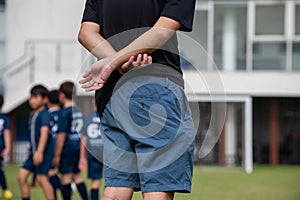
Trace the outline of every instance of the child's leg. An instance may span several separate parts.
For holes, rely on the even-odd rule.
[[[45,174],[37,174],[37,176],[36,177],[38,182],[44,193],[47,200],[53,200],[55,199],[54,194],[53,188],[52,187],[49,181],[48,180],[48,176]]]
[[[101,179],[92,179],[91,184],[90,195],[91,193],[91,200],[98,200],[99,198],[99,190],[101,183]]]
[[[72,173],[64,173],[64,175],[63,173],[61,177],[62,189],[63,187],[62,191],[62,195],[64,200],[70,200],[71,198],[71,187],[72,177]]]
[[[88,200],[88,196],[86,186],[80,174],[81,173],[74,173],[73,175],[74,181],[78,190],[79,193],[83,200]]]
[[[99,189],[101,184],[102,174],[103,164],[95,157],[93,155],[89,153],[88,156],[88,178],[92,180],[91,182],[91,186],[90,193],[91,200],[98,200],[100,195],[99,194]]]
[[[59,189],[61,190],[62,188],[62,186],[59,178],[56,173],[54,169],[50,169],[48,175],[48,177],[49,181],[53,188],[54,192],[55,198],[57,197],[56,190]]]
[[[7,185],[5,176],[4,172],[2,168],[0,168],[0,184],[3,190],[6,190],[7,189]]]
[[[30,187],[28,183],[27,184],[27,179],[31,172],[32,171],[26,170],[28,169],[21,168],[19,171],[18,176],[17,174],[17,179],[20,187],[21,195],[22,199],[29,199],[30,197]]]

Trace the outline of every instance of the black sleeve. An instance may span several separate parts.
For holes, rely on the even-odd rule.
[[[194,16],[195,8],[195,0],[166,0],[166,2],[162,11],[161,16],[167,17],[172,19],[180,23],[181,25],[180,29],[178,30],[184,31],[188,31],[186,32],[192,31],[193,20]]]
[[[97,0],[86,0],[85,8],[84,11],[83,15],[82,22],[93,22],[99,24],[100,24],[99,9],[98,5]]]

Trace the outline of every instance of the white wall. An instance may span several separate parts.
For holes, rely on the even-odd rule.
[[[1,69],[4,65],[4,60],[5,50],[4,46],[5,34],[5,19],[4,10],[4,6],[0,5],[0,71]]]
[[[5,25],[4,21],[5,23],[4,7],[3,5],[0,5],[0,40],[4,40],[5,36]]]
[[[25,41],[29,39],[76,39],[79,28],[84,7],[85,0],[10,0],[6,2],[6,32],[7,38],[6,42],[7,46],[6,63],[10,63],[19,57],[23,54],[24,46]]]
[[[25,101],[28,96],[28,89],[35,83],[40,82],[51,88],[57,88],[59,84],[64,80],[72,80],[76,83],[79,76],[85,54],[82,54],[82,48],[77,41],[77,35],[80,27],[82,15],[84,8],[85,0],[11,0],[6,1],[5,14],[6,55],[5,64],[10,68],[5,76],[5,91],[6,103],[3,108],[3,111],[8,112]],[[25,43],[33,45],[24,57],[24,51]],[[56,48],[57,43],[61,44],[59,52]],[[59,64],[60,70],[55,70]],[[56,58],[60,55],[61,59]],[[29,45],[25,47],[29,49]],[[28,56],[28,52],[32,54]]]
[[[276,72],[271,72],[267,71],[244,73],[246,72],[201,72],[197,73],[189,71],[184,73],[185,80],[189,87],[186,87],[186,91],[189,95],[198,94],[203,95],[212,94],[219,95],[217,94],[226,95],[246,95],[260,97],[300,97],[300,73]]]

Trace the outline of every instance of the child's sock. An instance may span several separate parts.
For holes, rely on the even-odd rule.
[[[67,185],[62,185],[63,190],[62,191],[62,195],[64,200],[70,200],[71,198],[71,184],[65,184]]]
[[[91,196],[91,200],[98,200],[99,198],[99,189],[91,189],[90,192]]]
[[[0,185],[1,185],[3,190],[6,190],[7,189],[7,185],[5,175],[2,169],[0,169]]]
[[[49,177],[49,181],[51,184],[53,188],[54,192],[55,198],[57,198],[56,190],[58,189],[62,189],[62,186],[58,176],[56,175]]]
[[[81,196],[83,200],[88,200],[88,196],[86,186],[84,182],[82,182],[76,185],[76,186],[78,190],[78,192],[80,193],[80,197]]]

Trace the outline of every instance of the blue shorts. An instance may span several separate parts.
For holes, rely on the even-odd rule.
[[[32,172],[37,173],[35,174],[40,174],[47,175],[49,170],[51,169],[53,156],[53,151],[45,151],[43,155],[43,162],[39,165],[37,165],[37,166],[33,164],[33,153],[31,153],[25,162],[22,167],[23,168]]]
[[[88,154],[88,178],[91,179],[102,179],[102,175],[103,165],[101,161],[100,161],[92,155],[89,152]]]
[[[105,109],[101,121],[101,128],[103,136],[104,152],[104,170],[105,186],[118,187],[127,187],[146,192],[190,192],[191,188],[193,165],[194,133],[194,127],[188,102],[185,96],[183,88],[168,78],[164,77],[150,76],[141,76],[132,78],[116,89]]]
[[[59,167],[59,172],[63,174],[72,173],[79,173],[80,171],[79,166],[78,168],[80,156],[80,149],[78,148],[66,147],[68,148],[63,148],[61,155]]]

